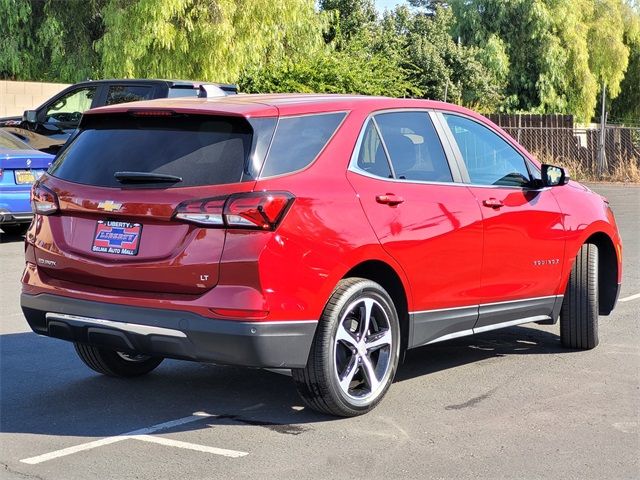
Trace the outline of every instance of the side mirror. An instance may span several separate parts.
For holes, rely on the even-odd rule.
[[[29,123],[36,123],[37,121],[37,114],[36,110],[26,110],[23,115],[23,121]]]
[[[570,179],[569,174],[561,167],[555,166],[553,165],[543,164],[541,168],[541,175],[543,184],[550,187],[564,185],[568,183]]]

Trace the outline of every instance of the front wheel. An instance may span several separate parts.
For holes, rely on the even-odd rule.
[[[598,250],[596,245],[590,244],[583,244],[574,262],[563,300],[560,316],[560,322],[561,342],[564,347],[575,349],[594,349],[598,344],[598,317],[599,313],[598,296]]]
[[[144,375],[155,369],[162,361],[163,357],[153,357],[145,355],[117,351],[101,347],[79,343],[75,343],[75,348],[78,355],[83,362],[90,368],[99,373],[110,376],[119,377],[134,377]]]
[[[393,301],[385,290],[375,282],[359,278],[349,278],[341,281],[334,291],[320,319],[306,368],[291,370],[302,400],[312,409],[337,416],[350,417],[368,412],[378,404],[392,383],[398,363],[400,348],[400,331],[398,317]]]

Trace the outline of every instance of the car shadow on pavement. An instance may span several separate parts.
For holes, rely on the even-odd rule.
[[[262,370],[231,367],[167,360],[150,375],[133,379],[110,378],[92,372],[78,358],[71,343],[39,336],[31,332],[0,335],[0,431],[7,432],[64,436],[95,437],[112,436],[188,416],[201,411],[215,416],[177,427],[170,431],[198,430],[212,424],[255,425],[285,434],[297,434],[305,430],[304,424],[336,420],[303,408],[290,377]],[[552,354],[567,351],[560,347],[558,336],[544,331],[520,327],[454,340],[411,351],[397,373],[396,382],[497,356],[531,354]]]
[[[15,234],[11,233],[11,234],[0,231],[0,243],[4,243],[23,242],[24,240],[24,234]]]
[[[523,326],[517,326],[433,344],[408,351],[403,364],[399,368],[395,378],[396,382],[405,380],[466,364],[478,362],[489,358],[516,355],[566,354],[573,352],[561,346],[559,335],[542,330]]]

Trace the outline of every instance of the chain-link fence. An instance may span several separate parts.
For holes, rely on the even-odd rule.
[[[599,153],[601,142],[601,129],[597,127],[591,128],[583,128],[575,127],[573,117],[569,115],[496,114],[489,117],[526,148],[544,162],[561,164],[567,166],[582,178],[587,179],[606,178],[629,181],[640,181],[640,127],[630,127],[615,125],[605,126],[604,145],[604,154],[605,162],[601,169],[598,168]]]
[[[542,160],[568,162],[573,165],[577,163],[586,171],[596,172],[600,145],[600,129],[549,127],[540,127],[503,127],[511,136]],[[605,164],[604,173],[611,175],[618,169],[632,163],[640,167],[640,128],[630,128],[610,125],[605,128]]]

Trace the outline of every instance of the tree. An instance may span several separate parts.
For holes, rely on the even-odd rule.
[[[94,42],[103,35],[102,25],[99,12],[107,0],[70,0],[63,2],[52,0],[0,0],[0,77],[70,82],[97,76],[99,59],[93,48]]]
[[[336,41],[339,47],[341,42],[346,41],[360,34],[363,30],[374,26],[377,19],[377,14],[373,0],[320,0],[319,5],[321,10],[330,14],[331,16],[330,26],[325,33],[325,41],[328,43]]]
[[[469,47],[456,43],[450,34],[455,21],[451,9],[438,6],[433,12],[412,11],[405,7],[398,7],[395,11],[386,13],[383,19],[383,38],[388,39],[391,49],[402,52],[401,64],[407,72],[409,80],[422,91],[422,96],[427,98],[452,101],[483,110],[493,110],[502,101],[501,86],[503,82],[499,77],[508,71],[508,62],[501,51],[503,47],[498,40],[491,42],[491,49],[484,50],[477,47]],[[495,67],[496,71],[489,70]]]
[[[450,0],[456,19],[456,32],[465,44],[484,46],[492,35],[498,37],[505,45],[510,67],[506,89],[511,108],[518,110],[574,114],[583,121],[590,121],[595,112],[599,83],[605,81],[613,87],[612,96],[617,95],[626,68],[629,52],[623,41],[622,0],[514,0],[507,2],[503,0]]]
[[[322,17],[315,12],[313,0],[254,0],[247,2],[239,0],[110,0],[103,10],[105,33],[95,46],[101,57],[102,74],[107,77],[138,77],[189,78],[210,81],[235,82],[245,69],[263,66],[301,52],[313,52],[321,45]]]
[[[629,62],[626,74],[624,79],[620,85],[620,94],[613,102],[611,106],[611,120],[619,122],[640,125],[640,4],[637,2],[629,2],[623,6],[623,16],[625,29],[624,36],[624,42],[630,48]]]
[[[364,49],[356,49],[352,45],[348,50],[335,51],[330,47],[307,56],[296,59],[284,59],[263,69],[257,69],[246,74],[240,81],[241,90],[248,93],[281,92],[297,92],[310,93],[317,92],[351,94],[382,95],[400,97],[411,95],[419,95],[420,91],[407,80],[405,73],[394,61],[382,55],[369,53]]]

